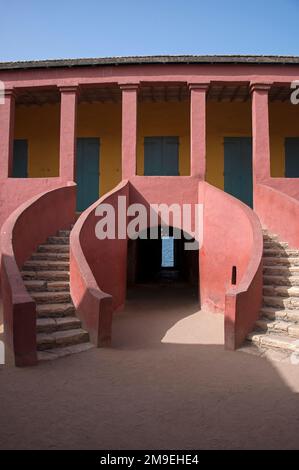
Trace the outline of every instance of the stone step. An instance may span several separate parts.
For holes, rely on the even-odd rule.
[[[69,281],[69,272],[67,271],[21,271],[21,273],[23,280],[41,280],[52,281],[50,280],[57,281]]]
[[[44,260],[29,260],[24,263],[24,265],[22,269],[24,271],[31,271],[35,270],[44,271],[51,271],[55,270],[62,271],[68,271],[69,269],[69,262],[67,261],[60,261],[52,260],[54,261]]]
[[[299,266],[285,266],[281,265],[265,266],[264,264],[263,271],[264,275],[281,275],[285,276],[292,275],[298,275],[299,277]]]
[[[37,316],[40,318],[47,317],[55,318],[59,317],[74,316],[75,314],[75,309],[73,304],[71,303],[61,303],[53,304],[55,303],[51,303],[47,304],[40,304],[36,305]]]
[[[263,263],[264,267],[267,266],[276,266],[277,264],[281,265],[292,266],[299,266],[299,257],[289,256],[290,257],[284,256],[278,256],[272,257],[264,256],[263,259]]]
[[[289,248],[289,244],[287,242],[271,240],[267,241],[268,240],[264,240],[264,248],[269,249],[267,248],[287,249]]]
[[[50,292],[55,292],[59,291],[70,292],[70,285],[69,281],[47,281],[47,291]]]
[[[70,275],[71,274],[67,271],[21,271],[21,275],[24,280],[29,280],[48,281],[69,281]]]
[[[24,284],[28,292],[38,291],[42,291],[46,290],[46,281],[40,280],[24,280]]]
[[[62,229],[64,230],[59,230],[57,234],[57,236],[62,237],[69,237],[71,232],[71,230],[69,229]]]
[[[47,244],[50,244],[69,245],[69,237],[52,236],[47,238]]]
[[[38,351],[38,360],[41,361],[45,361],[57,359],[63,357],[74,354],[83,352],[95,348],[95,347],[92,343],[88,342],[83,342],[85,343],[81,343],[70,346],[62,347],[57,347],[52,349],[40,351]]]
[[[266,257],[295,257],[293,258],[299,257],[299,250],[293,249],[276,248],[278,247],[274,248],[264,248],[263,252],[263,256]]]
[[[299,325],[294,323],[282,320],[270,320],[264,317],[262,317],[256,321],[256,329],[259,330],[266,331],[270,333],[283,334],[298,338],[299,338]]]
[[[247,339],[251,341],[258,346],[263,348],[267,348],[280,349],[285,351],[294,352],[299,352],[299,346],[298,339],[285,335],[271,334],[260,332],[255,331],[248,335]]]
[[[263,291],[264,295],[269,296],[292,297],[299,297],[299,287],[293,286],[280,286],[266,285],[263,287]]]
[[[270,275],[264,274],[263,278],[264,286],[268,285],[272,285],[272,286],[276,285],[285,286],[299,286],[299,276],[294,276],[288,275],[290,276],[282,275]]]
[[[281,310],[274,307],[262,307],[261,311],[261,315],[271,320],[283,320],[295,323],[299,322],[299,310],[293,310],[281,309]]]
[[[279,238],[277,234],[272,234],[266,231],[264,232],[263,230],[263,235],[264,241],[271,241],[275,240],[279,241]]]
[[[37,333],[37,349],[40,350],[51,349],[57,347],[63,347],[71,345],[90,341],[89,340],[89,333],[81,328],[74,328],[76,329],[56,331],[51,333]]]
[[[37,333],[49,333],[51,332],[72,329],[81,328],[81,321],[77,317],[73,316],[67,316],[65,317],[59,317],[55,318],[49,317],[41,318],[37,318]]]
[[[51,252],[35,252],[37,253],[33,253],[31,257],[31,260],[47,260],[51,261],[55,260],[60,261],[58,260],[65,261],[69,261],[69,253]]]
[[[290,310],[295,309],[299,310],[299,299],[295,297],[290,297],[270,296],[263,296],[264,304],[264,306],[275,307],[285,308]]]
[[[71,297],[69,292],[62,291],[54,292],[56,291],[50,292],[47,291],[43,292],[34,291],[30,293],[32,297],[37,304],[45,303],[47,304],[52,303],[56,304],[61,303],[70,303],[71,301]]]
[[[69,293],[69,282],[64,280],[60,281],[35,280],[24,280],[24,284],[29,292],[40,291],[46,291],[50,292],[57,291],[68,291]]]
[[[64,245],[60,244],[56,245],[52,244],[45,244],[43,245],[39,245],[39,246],[37,250],[39,252],[43,252],[50,253],[48,252],[61,253],[69,253],[69,245]]]

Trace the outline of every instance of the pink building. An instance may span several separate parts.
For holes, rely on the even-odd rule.
[[[235,56],[160,56],[101,59],[89,59],[4,63],[0,63],[0,79],[4,86],[4,96],[0,106],[0,166],[1,282],[7,354],[16,365],[29,365],[62,354],[64,349],[79,352],[93,345],[100,346],[110,345],[113,313],[124,305],[128,285],[138,283],[138,277],[154,280],[161,271],[161,242],[144,244],[127,239],[97,240],[95,233],[96,218],[95,209],[101,200],[116,207],[118,196],[125,196],[126,204],[203,204],[203,243],[200,249],[189,254],[175,243],[173,269],[184,281],[197,286],[199,301],[202,307],[225,315],[225,347],[236,350],[247,338],[263,348],[279,348],[294,352],[299,331],[299,116],[294,82],[299,76],[299,57]]]

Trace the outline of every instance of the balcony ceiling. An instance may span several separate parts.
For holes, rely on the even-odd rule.
[[[184,101],[189,99],[189,92],[187,84],[179,83],[167,84],[142,84],[137,95],[140,102],[167,102]],[[221,102],[246,102],[250,100],[249,83],[211,83],[208,90],[207,95],[208,101]],[[22,89],[17,92],[17,105],[35,105],[54,104],[60,102],[60,93],[57,87],[48,88]],[[113,86],[91,87],[80,87],[79,102],[86,103],[100,102],[121,103],[121,91],[119,87],[115,85]],[[269,100],[272,102],[286,102],[290,97],[292,91],[289,85],[277,83],[272,86],[269,93]]]

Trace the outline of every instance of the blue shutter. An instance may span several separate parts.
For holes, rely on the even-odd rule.
[[[179,175],[179,167],[178,169],[179,161],[179,142],[178,137],[163,137],[163,157],[162,170],[162,174],[168,176],[175,176]]]
[[[99,154],[100,146],[99,139],[95,138],[78,138],[77,141],[76,175],[77,187],[77,211],[83,211],[99,198]]]
[[[299,177],[299,138],[286,138],[285,141],[285,177],[291,177],[295,178]]]
[[[13,162],[12,177],[19,178],[27,178],[28,174],[28,144],[27,140],[23,139],[14,140],[13,153]]]
[[[161,137],[144,137],[144,175],[148,176],[161,175],[162,169],[162,159],[163,145],[163,141]]]
[[[235,138],[224,138],[224,190],[248,205],[252,208],[253,202],[253,192],[252,169],[252,139],[247,137]]]
[[[153,176],[171,176],[179,174],[178,168],[179,164],[179,141],[178,137],[144,137],[144,175]]]

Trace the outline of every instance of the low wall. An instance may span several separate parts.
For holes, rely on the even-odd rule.
[[[19,207],[19,206],[33,197],[47,191],[61,187],[67,184],[67,182],[63,181],[59,178],[54,177],[52,178],[7,178],[0,180],[0,228],[11,213]]]
[[[81,214],[72,231],[70,242],[70,270],[71,292],[72,298],[77,310],[77,314],[80,318],[84,326],[89,332],[91,340],[96,346],[105,346],[110,344],[111,336],[112,314],[114,310],[122,307],[125,301],[126,293],[127,258],[127,239],[115,240],[108,239],[100,240],[96,237],[95,230],[99,218],[95,214],[95,210],[98,205],[107,203],[116,208],[118,196],[125,196],[127,205],[129,196],[129,185],[128,181],[123,181],[113,190],[101,198]]]
[[[262,224],[271,232],[279,235],[280,239],[289,243],[291,247],[299,248],[299,186],[298,179],[291,181],[287,179],[272,182],[273,177],[269,183],[260,183],[256,185],[254,200],[254,208],[260,219]]]
[[[263,240],[261,226],[257,217],[251,209],[241,202],[228,194],[202,181],[199,185],[199,202],[204,202],[204,223],[203,246],[200,252],[200,273],[201,301],[202,307],[213,311],[225,313],[225,345],[227,349],[235,349],[241,345],[249,331],[251,331],[259,314],[262,298],[262,264]]]

